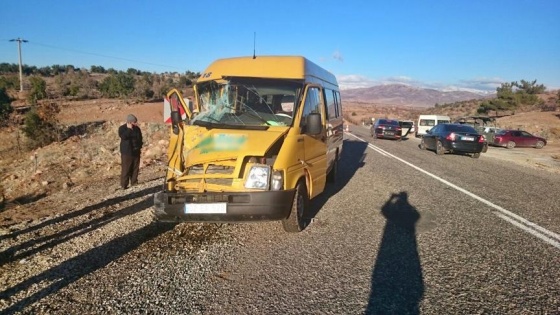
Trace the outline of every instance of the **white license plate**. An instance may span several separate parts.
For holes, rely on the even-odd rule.
[[[465,136],[461,138],[462,140],[467,141],[473,141],[475,140],[474,137],[467,137]]]
[[[184,210],[185,214],[225,214],[227,209],[227,204],[225,203],[203,203],[199,204],[185,204]]]
[[[390,131],[389,132],[385,132],[386,135],[394,135],[395,133]]]

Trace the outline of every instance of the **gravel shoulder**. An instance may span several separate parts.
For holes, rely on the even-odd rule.
[[[533,305],[522,307],[525,285],[534,294],[528,298],[537,310],[541,301],[560,306],[560,301],[550,294],[560,293],[558,285],[549,281],[559,274],[556,253],[544,246],[534,245],[534,240],[500,224],[485,223],[475,216],[461,219],[459,210],[445,209],[439,214],[433,207],[434,201],[421,195],[430,191],[413,172],[396,169],[388,163],[376,161],[364,143],[352,143],[354,149],[348,152],[351,162],[343,167],[343,181],[318,200],[318,212],[308,230],[298,235],[286,235],[277,222],[243,225],[189,224],[158,226],[151,222],[151,195],[161,187],[164,170],[165,129],[158,120],[161,104],[137,104],[121,110],[102,104],[104,125],[73,143],[58,145],[39,150],[38,176],[32,159],[20,158],[16,168],[4,159],[0,165],[7,172],[2,183],[39,188],[38,192],[0,212],[0,313],[45,314],[128,314],[133,313],[210,314],[315,313],[319,314],[359,313],[368,307],[369,289],[374,283],[382,283],[390,293],[399,291],[391,284],[391,273],[405,281],[411,273],[416,281],[408,282],[409,297],[419,304],[421,292],[425,293],[423,307],[433,314],[445,312],[463,312],[462,305],[473,313],[492,310],[492,301],[499,301],[500,311],[531,310]],[[140,174],[140,185],[128,190],[118,190],[114,129],[129,112],[137,114],[149,136],[143,165]],[[491,147],[485,157],[560,174],[557,145],[552,144],[541,150],[520,148],[510,150]],[[386,219],[379,210],[387,206],[387,195],[417,190],[421,186],[420,192],[410,194],[411,203],[421,214],[416,238],[386,225]],[[55,165],[71,165],[57,162],[56,152],[74,156],[82,173],[70,173],[72,185],[50,180],[47,175],[67,174]],[[410,188],[394,181],[384,185],[376,185],[397,174],[402,178],[413,178]],[[396,273],[402,254],[409,255],[408,272]],[[495,224],[505,229],[489,240],[483,236],[494,232]],[[456,195],[445,198],[446,205],[457,203]],[[472,201],[460,199],[467,207],[478,208]],[[511,255],[520,248],[526,251],[519,257]],[[494,216],[484,214],[489,223]],[[524,278],[522,274],[530,274],[533,280]],[[391,299],[381,293],[376,298]],[[465,235],[466,228],[476,227]],[[74,146],[76,151],[65,151]]]

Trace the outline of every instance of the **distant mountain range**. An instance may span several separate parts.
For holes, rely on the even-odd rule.
[[[392,84],[390,85],[383,85],[364,88],[341,90],[341,96],[343,101],[371,103],[381,105],[394,106],[431,107],[437,104],[443,104],[476,99],[482,99],[494,96],[492,95],[463,91],[441,91],[434,89],[421,88],[398,84]]]

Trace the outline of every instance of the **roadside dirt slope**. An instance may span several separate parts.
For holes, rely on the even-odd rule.
[[[97,203],[118,188],[118,178],[120,170],[119,140],[117,133],[118,126],[123,123],[127,114],[131,113],[137,116],[145,139],[141,162],[140,181],[163,180],[168,142],[168,128],[163,122],[163,106],[162,102],[148,103],[129,103],[117,100],[90,100],[78,102],[64,103],[58,116],[61,123],[67,126],[75,126],[78,134],[68,139],[30,152],[23,149],[23,136],[16,128],[0,130],[0,188],[5,200],[5,207],[0,212],[0,227],[54,215],[61,215],[73,209],[73,204]],[[500,148],[491,148],[486,155],[501,159],[505,162],[513,162],[532,167],[560,173],[560,141],[555,130],[560,130],[560,115],[556,112],[528,112],[500,118],[498,124],[502,127],[519,127],[538,133],[547,130],[550,141],[544,149],[518,148],[511,150]],[[347,114],[357,112],[361,115],[376,115],[361,104],[358,108],[350,104],[344,108]],[[394,114],[407,116],[407,110],[400,110]],[[391,109],[383,109],[383,114],[392,115]]]
[[[163,104],[158,103],[134,104],[130,105],[117,101],[86,101],[63,107],[59,117],[61,123],[65,125],[77,126],[77,134],[64,141],[51,144],[33,151],[26,151],[23,144],[24,138],[16,128],[4,129],[0,132],[0,176],[3,195],[6,200],[5,207],[0,213],[0,227],[55,214],[61,214],[71,209],[74,203],[89,200],[96,203],[118,188],[120,169],[119,139],[117,132],[118,126],[123,123],[127,114],[132,113],[138,117],[144,138],[139,180],[146,181],[163,176],[165,171],[164,164],[168,141],[168,128],[162,121]]]

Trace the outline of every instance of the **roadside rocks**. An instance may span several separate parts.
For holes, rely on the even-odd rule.
[[[234,227],[210,224],[155,225],[151,217],[152,194],[159,189],[160,177],[140,183],[133,188],[115,191],[102,197],[85,199],[73,205],[70,211],[36,220],[24,222],[0,229],[0,313],[93,313],[98,314],[107,312],[124,314],[135,313],[140,309],[150,310],[161,313],[174,309],[174,313],[198,313],[196,306],[170,303],[169,299],[157,296],[172,294],[179,297],[204,294],[205,280],[219,262],[211,259],[217,255],[228,255],[228,244],[232,241],[226,237]],[[175,262],[164,267],[158,264],[164,258]],[[111,186],[110,182],[97,182],[96,186]],[[197,258],[189,259],[195,253]]]

